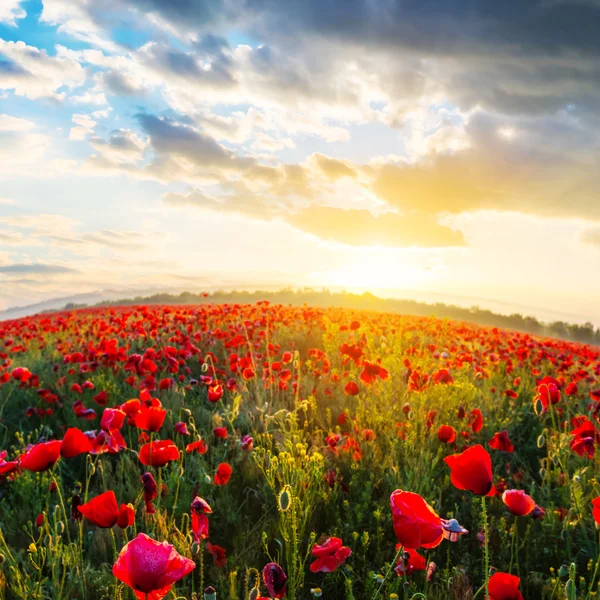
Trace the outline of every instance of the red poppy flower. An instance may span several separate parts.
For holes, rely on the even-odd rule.
[[[445,457],[444,460],[451,470],[451,480],[454,486],[461,490],[468,490],[478,495],[487,495],[491,496],[495,495],[495,490],[493,485],[491,456],[481,445],[477,445],[467,448],[464,452]]]
[[[191,453],[195,451],[202,455],[208,451],[208,445],[204,440],[200,439],[187,445],[186,448],[186,453]]]
[[[141,401],[135,398],[127,401],[121,405],[120,409],[126,414],[128,418],[133,419],[141,409]]]
[[[162,467],[171,461],[177,460],[179,457],[179,452],[174,443],[170,440],[159,440],[145,444],[140,448],[139,455],[139,460],[143,465],[148,466]]]
[[[176,432],[181,435],[189,435],[189,430],[188,432],[187,426],[185,422],[177,422],[174,427]]]
[[[15,380],[23,383],[28,381],[32,377],[32,373],[27,368],[21,367],[16,367],[12,372],[12,376]]]
[[[477,433],[482,429],[483,425],[483,417],[481,411],[478,409],[473,409],[470,414],[469,423],[473,432],[473,433]]]
[[[117,560],[113,567],[113,575],[132,589],[139,600],[160,600],[166,596],[174,583],[189,574],[195,567],[195,562],[182,556],[177,553],[174,547],[166,542],[159,543],[141,532],[136,538],[125,545],[121,551]]]
[[[505,490],[502,496],[502,500],[512,513],[517,516],[525,516],[531,513],[534,509],[536,505],[534,500],[522,490]]]
[[[333,537],[327,539],[322,545],[316,544],[311,551],[312,555],[317,558],[310,566],[311,572],[334,572],[352,553],[350,548],[343,546],[341,538]]]
[[[600,525],[600,496],[592,500],[593,511],[593,517],[596,523],[596,524]]]
[[[263,580],[268,591],[270,598],[281,599],[286,595],[286,587],[287,577],[282,568],[276,563],[270,562],[263,569]]]
[[[211,403],[215,403],[219,401],[222,397],[224,391],[222,385],[216,384],[217,385],[212,385],[208,387],[207,398]]]
[[[405,574],[409,576],[416,571],[424,571],[427,567],[427,560],[414,549],[404,549],[404,552],[399,556],[397,565],[394,569],[399,576],[403,576]]]
[[[153,477],[151,473],[147,472],[141,476],[141,480],[143,484],[144,488],[144,492],[143,492],[146,511],[147,514],[154,514],[156,512],[152,503],[157,496],[158,490],[156,482]]]
[[[150,407],[143,407],[135,417],[135,424],[138,429],[155,432],[158,432],[162,426],[166,416],[167,410],[159,407],[152,406]]]
[[[2,451],[0,454],[0,482],[2,478],[17,470],[19,463],[18,461],[6,461],[5,459],[7,455],[7,451]]]
[[[438,370],[438,372],[434,374],[432,378],[435,384],[453,384],[453,378],[450,373],[448,369],[443,368]]]
[[[505,573],[497,572],[489,578],[488,587],[489,585],[489,600],[524,600],[519,588],[520,580],[518,577]]]
[[[514,446],[510,439],[509,439],[507,430],[503,430],[505,431],[495,433],[492,439],[487,443],[491,448],[504,451],[510,453],[514,452]]]
[[[438,438],[441,442],[446,443],[453,443],[456,439],[456,431],[451,426],[447,425],[441,425],[438,431]]]
[[[225,549],[220,546],[208,542],[206,545],[208,552],[212,555],[213,559],[213,564],[219,568],[224,568],[227,563],[227,558]]]
[[[107,431],[116,430],[120,430],[124,423],[126,413],[122,410],[118,408],[109,408],[104,410],[102,416],[100,425],[103,430]]]
[[[213,431],[214,435],[218,438],[225,439],[227,438],[227,431],[226,427],[215,427]]]
[[[192,530],[195,542],[198,543],[202,540],[207,539],[209,535],[209,524],[208,517],[203,513],[198,513],[192,512]]]
[[[77,428],[68,428],[62,441],[60,453],[63,458],[72,458],[81,454],[88,452],[92,449],[92,442],[89,437],[85,435],[82,431]]]
[[[549,406],[557,404],[560,400],[561,395],[560,392],[560,383],[554,378],[547,376],[542,379],[538,384],[537,390],[537,394],[534,399],[534,406],[537,412],[541,414],[547,412]]]
[[[23,455],[19,458],[19,466],[24,469],[34,472],[41,472],[50,469],[59,460],[62,444],[61,440],[40,443],[33,446]]]
[[[222,485],[222,486],[227,484],[231,476],[232,472],[232,467],[227,463],[221,463],[218,467],[216,473],[214,477],[214,483],[217,485]]]
[[[358,394],[360,390],[359,391],[359,387],[357,383],[353,381],[349,381],[345,386],[344,389],[344,393],[349,396],[354,396]]]
[[[103,390],[97,394],[93,396],[93,400],[99,405],[101,406],[105,406],[107,404],[108,400],[107,392]]]
[[[565,390],[565,395],[567,396],[571,396],[576,395],[578,391],[577,384],[574,382],[570,382],[567,386]]]
[[[135,512],[134,508],[132,504],[121,504],[117,519],[117,524],[121,529],[125,529],[133,525],[135,520]]]
[[[79,506],[78,509],[92,524],[102,528],[110,528],[116,523],[119,516],[119,508],[116,497],[113,491],[107,491],[95,497],[86,503]]]
[[[406,548],[416,549],[421,547],[432,548],[440,544],[443,538],[442,520],[419,494],[396,490],[390,495],[390,501],[394,531],[399,543]]]
[[[432,428],[434,423],[437,416],[437,411],[433,410],[429,410],[427,414],[426,422],[426,426],[429,430],[430,429]]]
[[[373,363],[365,360],[363,363],[363,369],[360,375],[361,381],[368,385],[373,383],[378,377],[385,380],[389,377],[389,372],[377,363]]]

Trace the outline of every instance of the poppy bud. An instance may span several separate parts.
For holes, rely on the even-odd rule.
[[[210,484],[212,480],[210,476],[211,475],[205,474],[205,478],[204,476],[205,482],[206,484]]]
[[[537,446],[538,448],[542,448],[545,444],[545,437],[542,433],[537,439]]]
[[[283,512],[285,512],[291,508],[292,502],[292,494],[291,487],[288,485],[283,488],[278,497],[278,503],[279,509]]]
[[[204,591],[204,600],[216,600],[217,596],[216,590],[211,586],[208,586]]]

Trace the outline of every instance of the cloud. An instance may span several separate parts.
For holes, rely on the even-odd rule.
[[[278,0],[190,0],[184,3],[165,0],[113,0],[104,11],[106,22],[117,22],[128,9],[136,12],[140,20],[152,15],[152,23],[187,41],[197,39],[199,33],[210,31],[218,40],[219,31],[246,30],[263,42],[263,47],[247,53],[249,60],[245,72],[263,96],[269,88],[294,104],[310,97],[315,105],[326,96],[331,103],[352,105],[368,115],[368,96],[379,94],[387,104],[386,115],[391,124],[425,94],[442,93],[466,111],[477,106],[512,114],[537,114],[555,112],[571,101],[590,111],[596,105],[600,91],[599,65],[596,59],[600,48],[596,28],[600,12],[600,6],[596,0],[505,2],[460,0],[434,8],[418,0],[375,2],[371,0],[313,0],[286,2]],[[364,76],[354,78],[355,85],[340,85],[349,74],[344,67],[349,65]],[[98,22],[100,10],[88,0],[82,8]],[[366,80],[370,89],[361,87],[361,79]]]
[[[11,275],[55,275],[77,273],[76,269],[62,265],[58,265],[38,263],[33,264],[17,263],[7,265],[0,265],[0,274]]]
[[[94,0],[78,0],[74,2],[70,0],[44,0],[40,21],[47,24],[58,27],[58,32],[109,50],[114,50],[116,45],[107,39],[105,29],[100,18],[100,11],[94,12]],[[108,0],[102,4],[106,11],[116,4],[112,0]]]
[[[430,215],[418,214],[401,215],[393,213],[386,213],[376,216],[367,210],[345,209],[322,206],[314,206],[287,217],[286,221],[294,227],[321,239],[353,246],[385,246],[399,248],[406,248],[415,246],[433,248],[460,246],[466,245],[461,233],[440,225]]]
[[[84,85],[86,78],[85,71],[78,62],[66,58],[49,56],[46,51],[28,45],[21,41],[13,42],[0,39],[0,89],[13,90],[16,95],[23,96],[33,99],[48,98],[60,101],[66,99],[66,92],[58,90],[64,87],[72,89]]]
[[[0,4],[0,23],[5,23],[11,26],[17,27],[17,20],[25,18],[27,14],[25,10],[21,5],[25,0],[3,0]]]
[[[419,213],[404,215],[388,212],[377,216],[366,210],[352,209],[348,210],[329,206],[312,206],[298,209],[293,206],[274,199],[243,193],[223,195],[216,197],[206,195],[198,191],[193,191],[187,194],[169,193],[162,197],[163,203],[169,207],[181,209],[201,209],[223,214],[234,214],[266,221],[282,221],[299,230],[327,241],[331,241],[351,246],[368,246],[375,245],[399,248],[418,246],[434,248],[465,246],[465,241],[461,233],[439,224],[435,218],[430,215]]]
[[[69,135],[69,140],[84,140],[85,138],[93,133],[96,123],[89,114],[73,114],[72,121],[74,125],[71,129]]]
[[[139,137],[136,133],[130,130],[122,129],[112,131],[107,140],[97,137],[90,138],[90,145],[105,158],[108,162],[112,164],[135,163],[142,159],[148,146],[147,142]]]
[[[37,127],[32,121],[7,115],[0,114],[0,177],[7,176],[13,176],[27,171],[29,166],[37,163],[43,159],[52,140],[46,135],[32,131]]]
[[[24,119],[5,114],[0,114],[0,131],[12,131],[14,132],[29,131],[35,128],[35,123],[29,120]]]
[[[600,249],[600,226],[588,228],[582,231],[580,235],[580,240],[585,244]]]
[[[311,158],[314,162],[318,170],[330,179],[335,180],[345,177],[348,177],[352,179],[356,178],[357,174],[355,170],[345,162],[335,159],[333,159],[318,153],[314,153]]]
[[[594,132],[590,133],[581,121],[567,114],[531,121],[522,119],[509,121],[515,125],[514,134],[506,138],[501,129],[507,118],[478,111],[470,119],[465,128],[467,147],[461,151],[427,155],[412,163],[398,162],[365,168],[364,173],[373,178],[368,187],[381,199],[403,210],[418,210],[435,214],[445,211],[456,213],[489,209],[519,212],[543,216],[576,217],[600,220],[600,206],[597,189],[600,179],[594,166],[600,157],[600,148]],[[555,138],[550,133],[555,131],[559,133]]]
[[[234,214],[256,219],[268,221],[283,213],[286,209],[275,201],[270,203],[263,198],[249,193],[239,193],[214,197],[203,194],[196,190],[187,194],[169,193],[162,197],[163,203],[167,206],[180,209],[201,209],[224,214]]]
[[[232,151],[221,145],[212,138],[189,125],[181,124],[165,117],[161,118],[150,114],[138,114],[137,118],[144,133],[149,136],[152,148],[159,155],[180,161],[179,167],[185,168],[185,163],[193,168],[204,169],[215,167],[227,171],[238,171],[248,168],[254,164],[254,159],[239,156]]]

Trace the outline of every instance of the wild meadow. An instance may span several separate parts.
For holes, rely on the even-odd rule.
[[[339,600],[598,599],[600,552],[600,481],[595,446],[600,439],[600,348],[440,319],[330,308],[292,307],[259,302],[252,304],[205,304],[194,306],[127,306],[58,312],[0,323],[0,599],[242,600],[274,598]]]

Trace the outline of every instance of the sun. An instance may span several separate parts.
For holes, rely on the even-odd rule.
[[[423,284],[430,280],[432,276],[431,270],[423,267],[423,265],[409,260],[403,260],[397,256],[379,252],[374,252],[367,255],[358,257],[345,263],[338,268],[320,272],[315,274],[315,283],[332,287],[341,288],[355,292],[403,290],[417,289]]]

